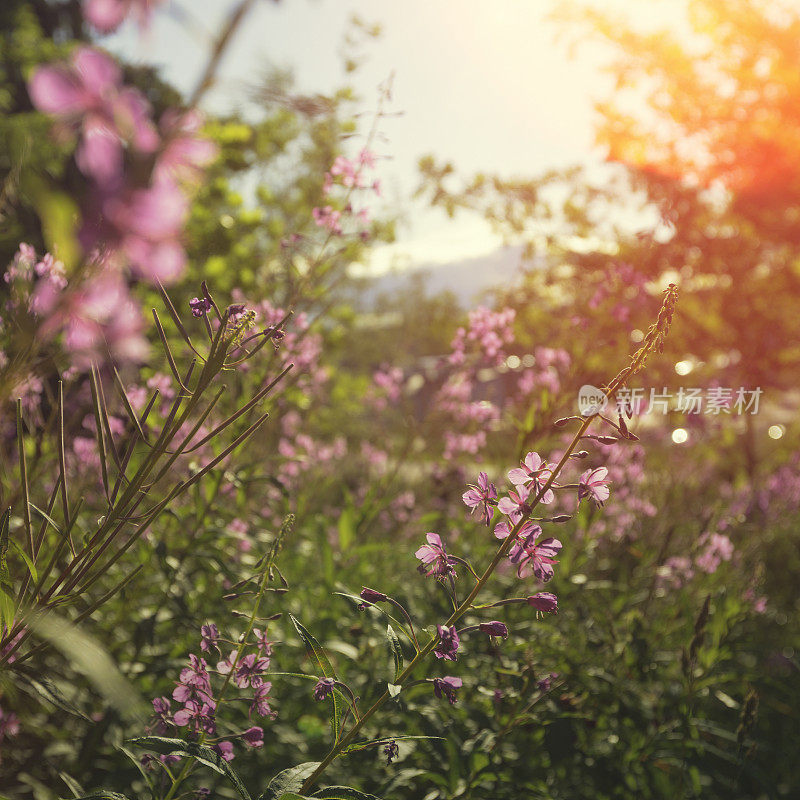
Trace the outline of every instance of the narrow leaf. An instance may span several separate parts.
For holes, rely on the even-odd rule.
[[[107,469],[107,457],[103,426],[101,422],[101,412],[95,372],[92,367],[91,374],[91,390],[94,409],[94,413],[96,433],[96,439],[99,453],[101,469],[101,475],[106,497],[109,495],[109,481]]]
[[[174,358],[172,354],[164,331],[158,316],[156,309],[151,309],[156,326],[158,334],[170,368],[176,381],[184,392],[189,393],[181,380]]]
[[[289,617],[294,626],[304,643],[308,654],[312,657],[318,668],[326,678],[339,679],[324,649],[300,622],[290,613]],[[335,741],[338,742],[340,733],[340,722],[346,709],[346,705],[337,694],[333,692],[332,699],[332,716],[331,723]]]
[[[400,641],[392,626],[388,624],[387,629],[387,639],[393,656],[395,668],[394,680],[395,684],[403,670],[404,659]]]

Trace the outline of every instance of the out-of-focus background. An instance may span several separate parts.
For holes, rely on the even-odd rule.
[[[548,590],[558,595],[559,613],[535,615],[528,605],[492,610],[509,625],[508,641],[470,637],[458,662],[434,672],[463,677],[457,705],[435,700],[427,683],[404,692],[375,723],[374,736],[425,735],[436,739],[401,741],[394,764],[369,748],[334,762],[329,778],[387,798],[787,798],[799,796],[797,578],[800,573],[800,461],[796,407],[800,393],[800,4],[757,0],[606,0],[602,2],[289,0],[256,2],[217,62],[209,58],[238,4],[223,0],[109,4],[142,11],[103,36],[78,0],[5,0],[0,15],[0,262],[8,277],[0,285],[0,499],[23,527],[14,399],[29,439],[30,501],[44,509],[60,467],[67,472],[87,532],[103,514],[109,493],[97,436],[137,455],[125,409],[109,387],[107,431],[95,434],[96,380],[123,385],[137,414],[157,388],[149,426],[164,421],[178,389],[151,318],[161,279],[195,343],[206,332],[189,305],[204,280],[220,306],[239,302],[256,312],[256,325],[274,325],[293,312],[280,343],[225,375],[226,390],[201,434],[227,418],[290,362],[294,365],[257,434],[157,520],[85,597],[64,598],[64,613],[99,642],[142,698],[167,697],[207,621],[239,635],[240,582],[252,573],[290,513],[297,521],[278,563],[290,590],[268,598],[274,671],[313,673],[286,614],[303,619],[361,698],[382,690],[389,676],[384,619],[338,595],[370,586],[399,598],[426,627],[452,610],[436,581],[417,575],[414,552],[434,530],[453,553],[478,565],[488,563],[497,541],[460,501],[481,470],[499,486],[530,450],[555,463],[570,439],[554,421],[581,413],[580,397],[607,385],[646,338],[670,283],[681,290],[666,344],[606,409],[614,441],[586,440],[586,458],[570,463],[567,485],[588,468],[608,466],[611,494],[603,509],[561,491],[544,516],[569,515],[567,523],[543,525],[564,544],[554,579],[544,586],[501,569],[486,601]],[[214,156],[192,180],[184,219],[161,238],[180,251],[180,268],[154,249],[145,260],[115,216],[114,186],[86,182],[100,169],[80,143],[72,96],[52,82],[35,94],[31,75],[91,42],[120,61],[122,83],[137,88],[163,131],[170,111],[198,101]],[[50,648],[23,686],[0,672],[0,787],[10,798],[66,797],[66,773],[86,792],[98,786],[145,798],[150,773],[120,750],[137,726],[115,710],[70,655]],[[257,797],[269,775],[327,753],[329,728],[306,683],[274,678],[263,747],[239,753],[233,764]],[[110,290],[81,289],[83,308],[98,306],[90,330],[73,314],[57,337],[33,301],[19,314],[26,244],[61,261],[71,281],[98,241],[114,241],[124,280]],[[206,441],[170,466],[176,480],[196,474],[224,445]],[[59,377],[68,406],[63,467],[57,449]],[[164,335],[183,375],[192,354],[173,328]],[[141,565],[144,571],[95,611],[91,603]],[[123,162],[148,171],[132,134]],[[169,209],[139,208],[152,231]],[[210,777],[213,796],[234,796],[219,775]],[[23,547],[10,551],[9,563],[25,570]]]

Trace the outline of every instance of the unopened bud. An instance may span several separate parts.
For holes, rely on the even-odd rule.
[[[360,596],[365,601],[372,603],[384,601],[388,599],[387,595],[368,587],[363,587]]]
[[[501,636],[505,639],[508,635],[508,629],[506,625],[499,621],[488,622],[480,623],[478,627],[480,631],[491,636]]]

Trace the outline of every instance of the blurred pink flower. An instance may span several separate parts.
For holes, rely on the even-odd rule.
[[[83,9],[84,18],[100,33],[107,34],[116,30],[131,12],[135,11],[138,17],[138,22],[141,27],[148,25],[154,7],[160,4],[165,0],[84,0]]]
[[[84,46],[75,51],[69,64],[43,65],[36,69],[29,82],[29,92],[34,106],[39,110],[52,115],[71,128],[81,131],[81,139],[76,156],[79,168],[103,187],[118,183],[122,176],[124,143],[141,153],[154,153],[159,143],[159,136],[149,117],[150,106],[139,90],[121,85],[121,73],[116,63],[107,55],[93,48]]]
[[[161,118],[160,127],[163,139],[163,146],[153,174],[157,181],[163,179],[186,180],[196,182],[201,177],[203,168],[207,167],[217,156],[218,149],[215,143],[198,135],[203,123],[202,115],[198,111],[181,112],[170,108]]]

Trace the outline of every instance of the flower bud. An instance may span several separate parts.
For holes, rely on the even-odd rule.
[[[388,600],[387,595],[368,587],[363,587],[359,597],[368,602],[374,603]]]
[[[505,639],[508,635],[508,629],[506,625],[499,621],[491,621],[478,624],[479,630],[491,636],[501,636]]]
[[[527,603],[536,609],[536,610],[546,612],[557,612],[557,596],[549,592],[541,592],[527,598]]]

